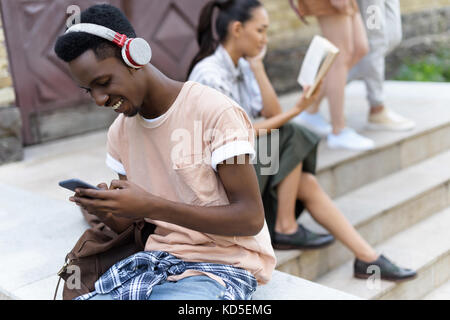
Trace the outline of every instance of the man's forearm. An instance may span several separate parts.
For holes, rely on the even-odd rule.
[[[168,222],[201,232],[226,236],[251,236],[259,233],[264,223],[264,214],[262,209],[238,203],[220,206],[195,206],[164,200],[158,204],[158,210],[147,214],[150,219]]]

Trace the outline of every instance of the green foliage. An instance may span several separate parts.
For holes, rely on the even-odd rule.
[[[394,78],[395,80],[412,81],[422,81],[445,82],[450,82],[450,49],[441,49],[434,54],[432,54],[419,58],[413,59],[409,59],[400,66]]]

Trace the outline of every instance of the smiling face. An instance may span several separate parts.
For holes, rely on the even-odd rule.
[[[97,105],[111,108],[115,111],[129,117],[135,116],[139,112],[145,96],[145,89],[142,85],[143,81],[139,81],[139,71],[131,69],[125,66],[123,62],[112,56],[99,61],[92,50],[88,50],[77,58],[69,62],[69,69],[75,80],[81,88],[87,90]]]
[[[236,38],[237,44],[240,49],[245,57],[254,57],[258,55],[267,44],[267,31],[269,24],[269,19],[268,14],[264,7],[260,6],[261,7],[254,8],[251,13],[251,19],[241,24],[241,29]]]

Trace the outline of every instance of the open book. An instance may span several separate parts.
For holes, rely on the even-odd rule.
[[[339,52],[339,49],[326,39],[316,35],[311,42],[304,59],[300,71],[297,81],[302,87],[309,85],[310,87],[305,97],[309,98],[314,92],[319,82],[323,79]]]

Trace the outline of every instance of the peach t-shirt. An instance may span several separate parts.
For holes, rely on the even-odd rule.
[[[126,175],[128,180],[140,186],[150,193],[168,200],[198,206],[220,206],[229,204],[226,193],[216,170],[217,164],[238,155],[249,154],[253,157],[255,153],[253,146],[254,140],[252,125],[245,111],[229,98],[213,89],[195,82],[186,82],[175,101],[166,113],[159,117],[149,121],[138,115],[130,118],[120,114],[108,130],[107,155],[107,165],[118,173]],[[145,251],[159,250],[168,252],[184,261],[226,264],[245,269],[253,274],[260,285],[268,282],[275,267],[276,261],[266,223],[260,232],[254,236],[238,237],[222,236],[199,232],[167,222],[146,219],[157,226],[155,233],[148,238]]]

